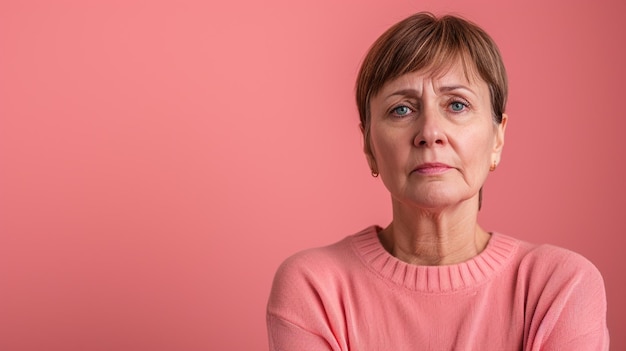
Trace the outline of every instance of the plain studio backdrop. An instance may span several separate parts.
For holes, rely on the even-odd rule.
[[[459,14],[481,25],[499,43],[510,77],[509,122],[502,163],[487,181],[481,218],[483,227],[533,242],[557,244],[585,255],[604,273],[608,296],[608,318],[613,350],[625,350],[626,296],[624,240],[626,121],[626,38],[625,3],[618,1],[377,1],[349,0],[285,1],[30,1],[5,0],[0,3],[0,350],[266,350],[265,308],[273,275],[280,262],[298,250],[332,243],[371,224],[386,225],[390,219],[390,198],[379,179],[371,178],[363,153],[354,98],[354,82],[360,62],[371,44],[387,27],[417,11]]]

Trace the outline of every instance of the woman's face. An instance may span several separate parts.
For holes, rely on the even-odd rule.
[[[476,198],[494,162],[499,163],[502,148],[507,117],[503,115],[503,123],[496,125],[492,117],[489,89],[486,83],[476,75],[468,74],[472,78],[468,81],[461,63],[457,62],[445,74],[434,77],[419,71],[406,74],[387,83],[370,101],[371,120],[370,131],[371,153],[366,154],[371,167],[379,173],[394,200],[408,205],[431,209],[443,208]]]

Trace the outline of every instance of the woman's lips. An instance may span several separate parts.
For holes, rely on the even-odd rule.
[[[420,174],[429,175],[435,175],[444,173],[453,168],[443,163],[426,163],[420,165],[414,169],[414,172],[416,172]]]

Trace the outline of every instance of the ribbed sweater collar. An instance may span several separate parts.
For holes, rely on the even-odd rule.
[[[440,266],[421,266],[409,264],[396,258],[386,251],[379,240],[376,226],[371,226],[351,237],[352,245],[363,262],[372,270],[383,278],[395,284],[411,290],[429,293],[442,293],[473,288],[490,280],[500,272],[512,258],[519,245],[519,240],[497,233],[493,233],[485,249],[478,255],[469,260],[459,264]]]

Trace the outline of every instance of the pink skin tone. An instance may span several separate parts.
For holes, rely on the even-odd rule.
[[[504,114],[502,124],[496,124],[492,116],[489,90],[487,84],[471,71],[467,80],[462,64],[458,62],[437,76],[421,71],[409,73],[387,83],[378,94],[372,97],[370,104],[371,115],[370,138],[371,153],[366,153],[370,166],[377,171],[392,197],[393,221],[380,235],[383,245],[398,258],[411,263],[433,265],[458,263],[474,257],[484,249],[490,236],[476,224],[478,209],[478,194],[486,179],[491,165],[500,161],[507,118]]]

